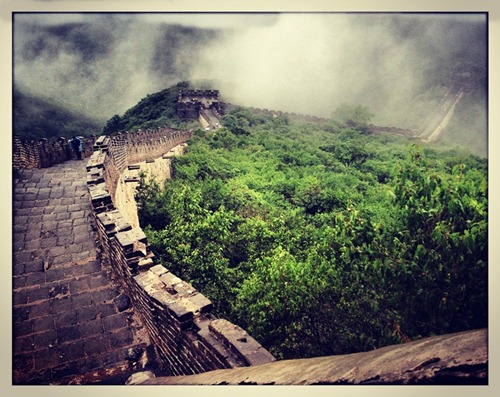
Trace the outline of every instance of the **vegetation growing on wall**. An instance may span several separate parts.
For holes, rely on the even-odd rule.
[[[214,132],[197,131],[185,156],[173,160],[174,178],[162,187],[144,177],[137,194],[140,221],[159,261],[180,277],[191,283],[213,301],[218,313],[244,328],[278,358],[293,358],[357,352],[432,335],[487,326],[487,161],[457,150],[433,149],[412,144],[402,137],[366,134],[363,127],[340,117],[324,125],[292,123],[286,118],[252,114],[244,109],[237,109],[225,118],[224,127]],[[370,115],[365,109],[358,108],[364,121]]]

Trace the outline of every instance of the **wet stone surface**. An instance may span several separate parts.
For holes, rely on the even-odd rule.
[[[111,281],[100,259],[96,242],[98,237],[93,224],[91,201],[86,184],[86,171],[84,161],[74,160],[45,169],[25,170],[16,173],[14,178],[13,227],[13,319],[13,384],[35,384],[108,383],[114,379],[120,383],[132,373],[142,369],[148,365],[146,351],[152,349],[143,327],[119,287]]]

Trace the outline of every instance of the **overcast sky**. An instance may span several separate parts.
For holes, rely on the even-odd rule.
[[[367,105],[381,123],[394,123],[404,120],[401,116],[424,105],[418,102],[426,97],[422,92],[429,84],[446,77],[460,64],[471,64],[486,70],[486,14],[446,14],[260,13],[242,14],[220,13],[106,14],[92,13],[16,14],[14,20],[14,65],[15,85],[25,91],[59,100],[66,105],[103,120],[124,112],[145,96],[183,80],[215,80],[224,99],[237,104],[319,115],[328,117],[342,103]]]

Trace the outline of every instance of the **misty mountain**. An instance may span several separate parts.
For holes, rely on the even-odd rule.
[[[17,86],[30,93],[47,98],[56,97],[70,108],[102,120],[107,120],[114,114],[122,114],[144,96],[184,80],[188,80],[193,68],[198,64],[202,48],[216,38],[217,32],[213,29],[203,29],[175,24],[151,23],[136,20],[134,14],[63,14],[48,14],[47,18],[62,18],[53,24],[45,23],[44,15],[20,14],[14,19],[14,78]]]
[[[123,116],[115,115],[107,121],[106,125],[103,130],[103,134],[110,135],[122,131],[135,131],[139,129],[145,129],[165,126],[165,125],[176,128],[180,128],[185,127],[185,123],[177,116],[177,110],[176,106],[180,90],[185,89],[192,88],[188,82],[180,82],[178,84],[155,93],[149,94],[143,98],[134,106],[126,111]]]
[[[234,104],[328,117],[343,103],[367,107],[375,116],[373,122],[378,125],[420,130],[439,112],[440,106],[458,93],[462,96],[439,138],[453,145],[475,146],[474,150],[485,155],[487,136],[487,15],[483,13],[251,13],[19,13],[14,17],[14,82],[24,92],[45,98],[55,98],[68,108],[105,122],[115,115],[122,115],[142,98],[183,81],[209,80],[218,82],[214,88],[220,90],[223,100]]]
[[[74,135],[83,135],[100,134],[102,129],[103,123],[86,115],[71,110],[53,101],[28,94],[16,89],[13,96],[13,133],[27,139],[70,137]]]

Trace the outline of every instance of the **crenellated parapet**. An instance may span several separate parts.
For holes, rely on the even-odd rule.
[[[216,318],[212,313],[212,302],[189,284],[178,278],[162,265],[157,264],[148,244],[146,236],[140,227],[132,227],[115,205],[116,188],[120,177],[126,169],[141,161],[151,161],[167,156],[171,149],[192,137],[192,131],[182,131],[165,128],[130,133],[123,133],[112,137],[102,136],[95,141],[94,150],[87,163],[87,181],[97,225],[103,256],[115,278],[120,282],[148,331],[162,363],[171,375],[185,375],[202,373],[211,370],[241,367],[272,362],[276,359],[245,331],[239,327],[225,320]]]
[[[67,138],[61,137],[56,140],[50,140],[46,138],[35,140],[27,140],[18,135],[13,136],[12,164],[14,170],[25,169],[47,168],[65,161],[77,159],[75,152],[70,148]],[[90,156],[93,151],[93,145],[96,138],[95,136],[81,138],[83,142],[83,153],[84,157]]]

